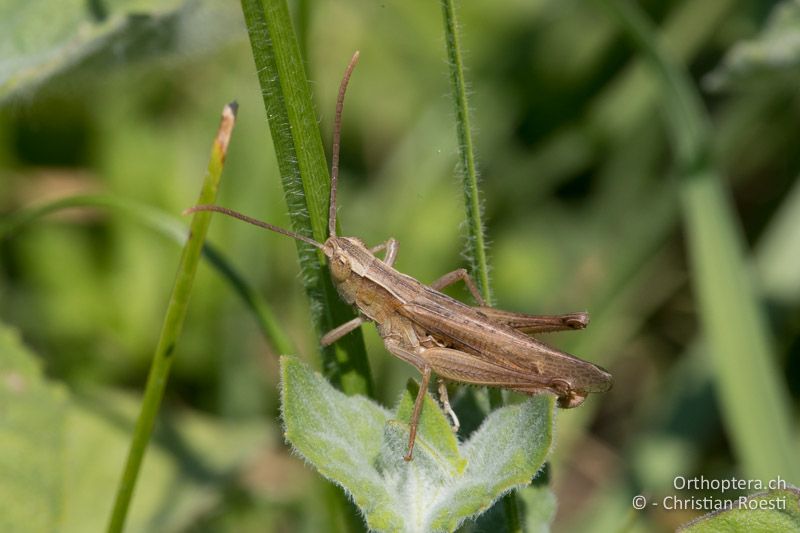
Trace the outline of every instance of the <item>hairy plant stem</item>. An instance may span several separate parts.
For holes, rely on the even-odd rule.
[[[459,155],[459,167],[462,177],[468,230],[467,249],[472,274],[476,277],[479,290],[489,306],[492,302],[482,209],[470,122],[468,99],[454,0],[442,0],[441,3],[451,84],[456,120]],[[508,530],[514,532],[522,531],[521,522],[516,494],[512,492],[502,499]],[[489,389],[488,394],[491,408],[496,409],[503,406],[502,392],[497,389]]]

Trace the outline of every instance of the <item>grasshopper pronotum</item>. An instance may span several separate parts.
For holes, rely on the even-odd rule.
[[[588,313],[576,313],[561,315],[529,315],[499,310],[486,305],[472,278],[464,268],[456,270],[427,285],[392,268],[399,248],[397,241],[392,238],[372,248],[367,247],[359,238],[336,236],[336,197],[342,108],[347,84],[358,57],[357,51],[346,69],[340,86],[334,123],[329,214],[329,238],[323,243],[218,206],[198,205],[186,211],[217,211],[305,242],[322,250],[327,258],[333,281],[341,297],[358,309],[358,316],[325,334],[320,342],[328,346],[369,320],[375,323],[388,351],[421,371],[422,379],[410,422],[410,434],[406,460],[411,460],[420,413],[432,373],[438,376],[440,395],[446,411],[457,427],[458,422],[447,401],[444,380],[507,389],[527,394],[547,392],[557,395],[559,407],[569,408],[581,405],[588,393],[609,391],[612,383],[612,376],[602,368],[542,343],[526,334],[585,328],[588,323]],[[471,307],[438,291],[458,281],[465,283],[478,305]],[[385,251],[382,260],[374,254]]]

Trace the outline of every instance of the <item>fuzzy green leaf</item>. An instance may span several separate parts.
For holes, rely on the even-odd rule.
[[[786,0],[774,8],[762,32],[755,39],[737,42],[725,56],[721,64],[704,80],[707,87],[713,90],[727,89],[737,86],[747,84],[771,82],[780,77],[795,85],[800,77],[800,0]]]
[[[87,2],[83,0],[30,0],[4,2],[0,10],[0,31],[5,37],[0,43],[0,99],[12,92],[43,81],[49,77],[77,64],[88,56],[113,44],[120,45],[119,37],[124,36],[132,38],[145,30],[147,23],[151,24],[177,9],[182,4],[182,0],[172,0],[165,2],[146,0],[119,0],[108,2]]]
[[[465,524],[458,529],[459,533],[481,533],[489,531],[499,533],[549,533],[556,512],[556,496],[546,483],[537,484],[535,479],[533,484],[515,491],[519,505],[521,521],[520,529],[514,529],[510,527],[506,519],[505,509],[502,504],[505,499],[496,503],[487,511],[481,515],[473,522]]]
[[[221,502],[226,481],[244,464],[252,460],[271,438],[268,427],[264,423],[239,421],[227,423],[200,414],[183,410],[179,413],[164,412],[143,465],[136,499],[131,507],[125,530],[129,533],[156,531],[181,531]],[[124,459],[141,399],[131,395],[104,391],[87,398],[73,399],[66,420],[67,428],[63,451],[63,512],[58,530],[64,533],[92,531],[103,531],[112,507],[114,494],[108,487],[114,487],[119,477],[118,466]]]
[[[21,343],[16,332],[0,324],[0,502],[4,502],[0,516],[0,531],[53,531],[57,529],[57,518],[60,512],[62,473],[60,468],[64,434],[64,417],[67,405],[65,390],[46,382],[36,360]]]
[[[708,514],[694,521],[679,529],[680,532],[691,533],[743,532],[754,533],[768,533],[782,531],[800,531],[800,490],[791,486],[785,489],[759,493],[740,499],[736,508]]]
[[[404,461],[409,435],[408,419],[418,389],[412,382],[402,394],[395,414],[362,397],[349,397],[334,389],[327,381],[296,358],[284,357],[282,361],[282,404],[286,438],[322,475],[343,487],[363,513],[369,528],[382,531],[452,531],[467,519],[478,516],[509,490],[527,485],[542,465],[551,447],[554,400],[548,395],[537,396],[521,404],[502,408],[492,413],[467,442],[458,443],[444,415],[430,396],[426,396],[412,462]]]
[[[74,397],[63,387],[46,379],[35,356],[20,341],[15,331],[0,323],[0,503],[0,531],[65,532],[101,531],[113,502],[113,487],[119,476],[117,467],[124,457],[140,400],[133,396],[105,391],[94,393],[89,397]],[[134,532],[179,530],[186,527],[220,501],[220,486],[241,463],[252,457],[271,438],[262,423],[223,424],[208,417],[184,411],[164,418],[143,468],[144,474],[137,503],[132,509],[127,531]]]
[[[519,491],[521,501],[523,506],[525,519],[525,533],[546,533],[550,531],[550,525],[554,518],[557,505],[555,494],[549,487],[545,485],[539,486],[529,486]]]
[[[58,86],[60,90],[78,91],[78,85],[61,83],[67,78],[85,74],[94,80],[99,69],[109,69],[124,63],[165,57],[169,54],[196,55],[213,49],[228,40],[239,21],[236,10],[226,3],[209,0],[6,0],[0,3],[0,82],[0,102],[44,85]]]

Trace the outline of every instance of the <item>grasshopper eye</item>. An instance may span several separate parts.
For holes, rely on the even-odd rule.
[[[348,278],[351,272],[350,262],[345,256],[339,255],[330,259],[330,268],[332,276],[336,281],[342,281]]]

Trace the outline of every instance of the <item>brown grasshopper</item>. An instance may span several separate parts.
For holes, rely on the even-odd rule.
[[[358,316],[325,334],[320,341],[323,346],[330,345],[368,321],[374,322],[389,352],[417,368],[423,376],[411,418],[408,451],[404,459],[411,460],[423,400],[432,374],[438,375],[440,398],[456,429],[458,422],[447,400],[445,380],[483,386],[504,388],[530,395],[545,392],[555,394],[562,409],[579,406],[590,392],[606,392],[611,388],[612,376],[602,368],[542,343],[526,334],[586,328],[589,314],[583,312],[560,315],[530,315],[499,310],[486,305],[474,281],[464,268],[456,270],[427,285],[392,268],[398,252],[398,242],[392,238],[370,249],[359,238],[336,236],[336,197],[342,108],[347,84],[358,57],[357,51],[346,70],[339,89],[334,126],[329,214],[329,238],[323,243],[218,206],[198,205],[186,211],[217,211],[305,242],[322,250],[327,259],[333,282],[342,298],[357,308]],[[444,294],[439,290],[459,281],[464,282],[479,306],[469,306]],[[375,254],[382,251],[385,257],[379,258]]]

